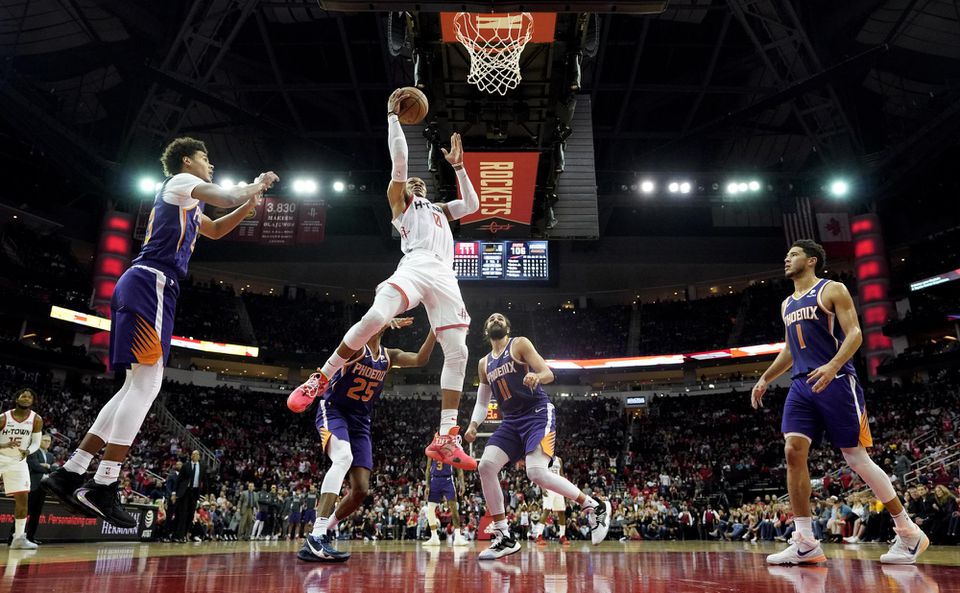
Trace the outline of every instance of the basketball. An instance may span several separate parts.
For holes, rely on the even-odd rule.
[[[429,103],[424,93],[415,87],[403,87],[401,90],[410,94],[411,96],[401,101],[398,112],[398,116],[401,123],[405,125],[410,125],[420,123],[426,116],[429,110]]]

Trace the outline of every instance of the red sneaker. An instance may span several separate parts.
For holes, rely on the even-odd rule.
[[[328,383],[328,379],[323,374],[318,372],[311,375],[307,381],[298,387],[288,396],[287,405],[290,410],[296,413],[301,413],[307,410],[313,402],[315,398],[325,390]]]
[[[570,545],[569,541],[565,535],[559,538],[559,542],[560,544],[565,546]]]
[[[477,469],[477,461],[465,453],[461,445],[461,438],[459,434],[459,427],[454,426],[447,435],[436,434],[434,440],[425,450],[425,454],[430,458],[440,463],[447,464],[459,469],[472,471]]]
[[[535,541],[537,545],[545,546],[547,543],[545,539],[542,534],[538,535]]]

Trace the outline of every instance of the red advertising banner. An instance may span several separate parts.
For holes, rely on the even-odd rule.
[[[296,235],[296,243],[299,245],[320,243],[324,240],[325,234],[325,203],[322,201],[314,201],[310,202],[302,202],[297,210],[298,216]]]
[[[471,32],[484,40],[492,40],[494,33],[500,32],[501,37],[511,35],[507,31],[521,27],[520,13],[485,13],[475,16],[471,23]],[[532,27],[531,43],[553,43],[555,39],[557,13],[535,12],[530,14],[533,18]],[[456,12],[441,12],[440,16],[442,36],[444,43],[458,43],[455,24]],[[511,38],[520,37],[517,31]]]
[[[227,236],[231,241],[248,242],[259,242],[261,238],[261,226],[264,215],[264,202],[259,203],[253,212],[249,212],[236,228]],[[228,213],[230,211],[223,211],[220,215]]]
[[[261,243],[269,245],[293,245],[296,234],[297,220],[297,211],[301,205],[296,201],[266,196],[263,200],[263,218],[261,226]]]
[[[509,238],[528,238],[532,215],[539,157],[538,152],[503,153],[479,152],[464,154],[464,165],[479,196],[480,207],[477,212],[461,219],[461,232],[462,236]]]

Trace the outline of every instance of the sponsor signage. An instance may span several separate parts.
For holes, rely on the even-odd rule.
[[[539,158],[539,152],[502,153],[474,152],[464,154],[464,166],[479,197],[480,206],[478,211],[461,219],[460,236],[482,238],[529,238]]]
[[[47,497],[39,521],[36,537],[42,541],[143,541],[152,539],[154,525],[158,507],[151,505],[126,504],[122,507],[137,519],[137,526],[127,529],[117,527],[98,518],[81,517],[72,513],[57,501]],[[0,537],[5,541],[11,535],[14,525],[14,499],[4,496],[0,501]]]

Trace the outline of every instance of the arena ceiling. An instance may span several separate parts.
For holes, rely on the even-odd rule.
[[[267,166],[278,171],[321,170],[349,173],[361,181],[371,176],[379,184],[388,166],[383,115],[385,98],[393,88],[413,83],[414,67],[407,48],[389,46],[392,22],[385,9],[413,6],[397,2],[327,2],[312,0],[8,0],[0,6],[0,110],[3,159],[31,181],[17,179],[5,200],[30,203],[22,194],[43,189],[43,203],[74,203],[95,196],[122,203],[134,172],[152,166],[165,140],[185,133],[205,138],[219,167],[252,174]],[[601,14],[597,17],[597,51],[583,62],[581,89],[592,97],[598,180],[616,180],[648,170],[742,171],[791,176],[843,169],[874,179],[887,188],[918,165],[955,145],[960,125],[960,9],[951,0],[872,0],[837,2],[830,0],[676,0],[661,15]],[[429,31],[436,13],[414,13],[419,30]],[[559,20],[558,39],[576,21],[575,14]],[[50,192],[50,177],[64,177],[65,184]],[[440,43],[425,36],[417,44]]]

